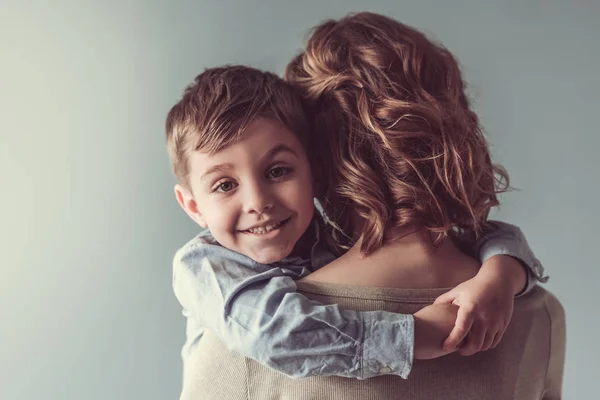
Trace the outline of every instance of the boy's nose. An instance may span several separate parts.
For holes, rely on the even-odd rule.
[[[244,211],[247,213],[260,214],[268,211],[273,208],[273,196],[271,196],[268,190],[260,185],[255,185],[247,188],[246,198],[244,204]]]

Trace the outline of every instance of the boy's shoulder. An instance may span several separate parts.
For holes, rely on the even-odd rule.
[[[265,267],[272,268],[279,267],[296,269],[306,267],[314,270],[330,262],[335,258],[326,244],[322,234],[325,224],[321,213],[316,213],[310,228],[306,232],[309,248],[308,254],[303,254],[299,256],[290,256],[283,260],[267,265],[261,264],[242,254],[222,246],[208,230],[203,230],[176,251],[173,261],[175,271],[179,268],[192,269],[199,267],[208,260],[214,266],[222,263],[235,264],[253,269]]]
[[[174,265],[186,265],[198,263],[207,258],[214,262],[220,259],[233,261],[246,264],[255,262],[248,257],[224,247],[216,240],[209,230],[203,230],[176,251],[173,261]]]

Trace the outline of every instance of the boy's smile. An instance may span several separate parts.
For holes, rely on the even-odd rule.
[[[268,221],[263,224],[256,225],[248,229],[242,230],[239,232],[255,235],[264,236],[269,233],[273,232],[277,233],[290,221],[291,217],[285,219]]]
[[[311,170],[304,149],[295,135],[279,123],[260,119],[251,123],[242,135],[242,139],[214,153],[195,152],[190,155],[190,191],[178,185],[176,191],[180,204],[199,225],[206,227],[221,245],[245,255],[260,263],[272,263],[287,257],[310,224],[314,211]]]

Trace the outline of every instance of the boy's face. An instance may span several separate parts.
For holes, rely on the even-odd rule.
[[[211,233],[222,246],[247,256],[260,263],[270,263],[282,260],[292,252],[296,243],[309,227],[314,211],[312,177],[306,153],[296,136],[280,123],[258,119],[249,125],[241,140],[213,154],[194,152],[189,159],[190,175],[189,184],[191,192],[178,185],[175,189],[179,203],[190,216],[201,226],[209,229]]]

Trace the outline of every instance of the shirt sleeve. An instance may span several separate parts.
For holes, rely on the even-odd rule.
[[[187,314],[199,320],[225,343],[229,349],[251,358],[292,378],[333,375],[363,379],[386,374],[394,374],[406,378],[411,370],[414,353],[414,316],[381,311],[363,312],[342,309],[337,305],[325,305],[309,299],[296,291],[293,270],[256,263],[241,255],[218,246],[203,244],[180,252],[175,256],[173,282],[175,294]]]
[[[527,282],[525,287],[517,296],[521,296],[527,293],[539,282],[543,283],[547,282],[549,278],[544,274],[544,269],[540,261],[536,258],[527,241],[523,233],[519,227],[507,223],[496,221],[490,221],[490,227],[482,236],[476,244],[477,252],[482,263],[496,255],[509,255],[520,260],[526,268],[527,276]]]

